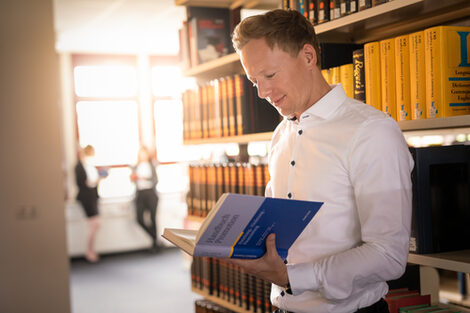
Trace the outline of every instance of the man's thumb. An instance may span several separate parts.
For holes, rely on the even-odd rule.
[[[266,241],[266,245],[267,253],[270,255],[275,255],[279,254],[277,253],[276,244],[275,235],[276,234],[272,233],[267,237]]]

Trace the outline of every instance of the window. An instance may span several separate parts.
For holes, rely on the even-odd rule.
[[[96,154],[93,161],[97,167],[108,167],[108,176],[100,183],[98,192],[102,198],[128,196],[134,195],[135,187],[129,180],[130,172],[128,165],[135,164],[140,141],[139,128],[139,94],[137,58],[124,56],[96,56],[74,55],[73,60],[73,67],[78,144],[83,147],[87,145],[94,146]]]

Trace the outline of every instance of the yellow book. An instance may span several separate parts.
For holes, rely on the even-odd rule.
[[[330,70],[328,69],[323,69],[321,72],[324,78],[327,82],[329,84],[331,84]]]
[[[410,120],[411,118],[410,87],[410,66],[409,43],[409,35],[404,35],[395,38],[395,64],[396,72],[395,70],[396,84],[396,99],[397,121]]]
[[[347,96],[351,98],[354,98],[353,77],[353,64],[351,63],[352,64],[347,64],[340,66],[340,81],[345,91]]]
[[[370,105],[379,110],[382,110],[381,99],[381,80],[380,61],[381,63],[380,54],[380,49],[379,42],[375,41],[364,45],[364,54],[365,76],[366,103]]]
[[[420,31],[409,35],[410,69],[410,93],[411,113],[411,117],[413,120],[426,118],[426,99],[425,64],[424,39],[424,31]]]
[[[470,27],[446,26],[438,26],[424,30],[425,36],[426,92],[426,108],[429,118],[443,117],[470,114],[470,65],[468,52],[470,48]]]
[[[330,68],[330,72],[331,84],[336,84],[340,83],[340,67],[338,66],[336,67]]]
[[[396,99],[395,59],[395,42],[394,38],[393,38],[380,41],[381,70],[382,86],[382,111],[393,118],[393,119],[397,120]]]

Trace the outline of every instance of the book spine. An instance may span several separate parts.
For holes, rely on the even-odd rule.
[[[331,19],[330,18],[329,1],[327,0],[317,0],[318,16],[318,24],[325,23],[323,22],[327,22]]]
[[[382,110],[381,89],[381,70],[380,47],[379,42],[372,42],[364,45],[364,55],[365,77],[365,85],[366,103],[370,105],[379,110]]]
[[[340,83],[341,78],[340,67],[338,66],[331,68],[330,69],[331,84],[335,85],[339,83]]]
[[[443,117],[470,114],[470,66],[468,52],[470,48],[470,27],[446,26],[440,26],[425,30],[426,89],[426,107],[430,117]]]
[[[242,109],[244,108],[243,103],[244,92],[243,91],[243,84],[241,75],[238,74],[233,77],[234,83],[234,98],[236,110],[236,122],[237,128],[236,132],[238,136],[244,134],[244,129],[243,116],[247,113]]]
[[[352,98],[354,97],[353,76],[353,64],[347,64],[340,66],[340,81],[344,89],[346,94],[348,97]]]
[[[331,85],[332,83],[331,84],[331,79],[330,70],[328,69],[322,69],[321,71],[322,75],[328,84]]]
[[[201,174],[202,178],[201,181],[202,181],[201,185],[202,189],[201,200],[201,216],[205,217],[207,215],[209,208],[209,200],[208,193],[209,195],[208,177],[209,165],[205,164],[205,165],[201,166],[202,171]]]
[[[227,82],[226,78],[220,78],[219,81],[220,81],[220,85],[219,87],[221,88],[220,97],[222,112],[223,136],[230,136],[229,131],[230,127],[229,122],[228,99],[227,92]]]
[[[395,43],[394,39],[388,39],[378,42],[380,43],[381,65],[382,91],[382,111],[397,121],[396,106],[396,98],[395,59]]]
[[[426,87],[425,64],[424,41],[424,31],[420,31],[409,35],[410,51],[410,92],[411,114],[411,118],[414,120],[426,118]]]
[[[358,49],[353,52],[353,98],[360,101],[365,102],[365,84],[364,53],[364,49]]]
[[[316,0],[309,0],[308,7],[308,18],[312,25],[317,25],[318,21],[317,12]]]
[[[426,64],[425,68],[426,78],[426,110],[428,118],[444,117],[443,111],[441,90],[440,85],[441,70],[440,61],[441,57],[439,48],[441,37],[439,28],[425,29],[425,60]]]
[[[264,176],[264,164],[259,164],[255,166],[255,191],[255,195],[264,196],[265,181]]]
[[[254,167],[251,163],[247,163],[245,167],[245,172],[244,170],[245,175],[244,179],[245,183],[245,193],[249,195],[256,195],[255,186],[255,182]]]
[[[330,13],[329,20],[333,20],[337,19],[341,17],[340,0],[329,0],[329,11]]]
[[[238,179],[237,178],[238,189],[238,193],[242,194],[246,194],[245,176],[246,164],[247,163],[237,163],[236,165],[237,169],[237,173]]]
[[[403,36],[395,37],[395,62],[396,94],[396,101],[397,121],[411,120],[410,83],[410,65],[409,42],[409,35],[405,35]]]
[[[234,90],[233,77],[226,77],[226,81],[227,85],[226,84],[227,92],[227,99],[228,103],[227,104],[228,108],[229,130],[229,136],[235,136],[236,134],[236,109],[234,101]]]
[[[371,1],[372,0],[358,0],[358,10],[360,11],[370,8],[372,6]]]

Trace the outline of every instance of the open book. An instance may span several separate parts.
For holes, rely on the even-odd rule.
[[[261,257],[265,252],[265,239],[271,233],[276,233],[276,246],[279,254],[284,260],[287,256],[287,251],[321,207],[323,202],[293,200],[249,195],[224,193],[211,210],[203,222],[199,230],[193,230],[165,228],[162,236],[190,255],[223,258],[233,258],[252,259]]]

